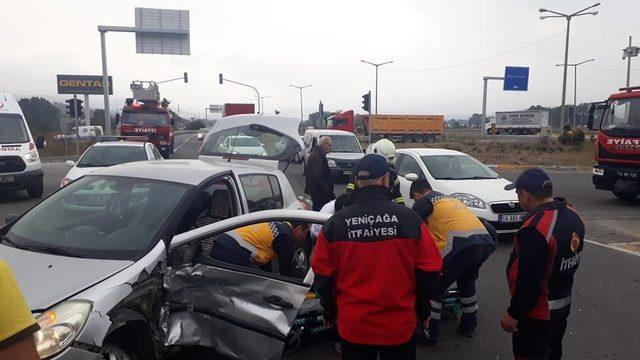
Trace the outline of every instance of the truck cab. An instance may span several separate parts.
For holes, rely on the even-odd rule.
[[[595,150],[595,159],[597,163],[593,168],[593,183],[597,189],[611,191],[619,198],[630,200],[635,199],[640,193],[640,86],[620,89],[621,92],[613,94],[604,102],[591,104],[589,111],[588,126],[590,130],[598,130],[597,140]],[[594,119],[600,119],[597,124]]]

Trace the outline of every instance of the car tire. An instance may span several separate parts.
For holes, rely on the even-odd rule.
[[[620,192],[613,190],[615,191],[612,191],[613,194],[620,199],[627,201],[633,201],[638,195],[637,193],[625,192]]]
[[[115,343],[108,343],[103,347],[102,352],[103,357],[107,360],[139,360],[140,358],[136,352],[126,348],[125,347]]]
[[[30,197],[34,199],[42,197],[44,191],[44,187],[43,180],[42,178],[39,179],[34,181],[28,186],[27,191]]]

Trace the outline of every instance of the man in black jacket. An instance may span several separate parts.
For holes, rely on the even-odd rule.
[[[326,156],[332,149],[332,141],[330,137],[322,136],[319,140],[319,144],[313,148],[308,158],[306,166],[305,192],[311,196],[313,211],[320,211],[325,204],[335,198],[334,191],[334,185],[332,175],[327,161]]]

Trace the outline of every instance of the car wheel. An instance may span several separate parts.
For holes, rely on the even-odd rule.
[[[111,344],[107,344],[103,347],[102,354],[106,360],[137,360],[139,359],[138,355],[134,352],[126,349],[118,344],[113,343]]]
[[[38,198],[42,197],[44,190],[43,180],[42,179],[38,179],[33,182],[27,189],[27,191],[30,197],[36,199],[34,198]]]
[[[635,199],[638,195],[637,193],[629,192],[624,192],[612,191],[613,194],[620,199],[628,201],[631,201]]]

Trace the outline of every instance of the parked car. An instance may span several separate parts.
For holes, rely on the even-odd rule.
[[[306,174],[306,166],[308,157],[312,149],[318,144],[320,137],[326,136],[332,139],[332,151],[327,156],[327,161],[335,180],[349,178],[352,176],[355,165],[364,155],[362,148],[356,136],[351,132],[340,130],[314,129],[306,131],[304,136],[303,167]]]
[[[20,106],[13,95],[6,93],[0,93],[0,190],[19,190],[26,189],[31,198],[38,198],[42,196],[44,190],[43,177],[43,170],[38,150],[44,148],[45,141],[43,136],[33,137]]]
[[[216,165],[197,160],[166,160],[128,163],[99,169],[65,186],[21,216],[11,218],[0,230],[0,256],[10,265],[29,305],[41,328],[34,337],[41,359],[155,359],[176,347],[195,346],[208,347],[234,359],[281,359],[289,330],[314,279],[310,270],[301,278],[284,277],[272,272],[232,265],[206,257],[205,246],[216,235],[250,224],[273,221],[302,221],[322,223],[329,217],[324,214],[301,210],[293,192],[282,172],[258,166],[220,163]]]
[[[66,161],[67,165],[72,167],[62,181],[60,186],[62,187],[75,180],[100,168],[130,162],[152,160],[162,160],[164,159],[156,147],[152,143],[135,141],[119,141],[102,141],[93,145],[86,150],[77,162],[70,160]]]
[[[412,206],[413,202],[410,198],[410,188],[411,182],[419,178],[426,178],[435,190],[459,199],[473,211],[475,215],[490,222],[500,234],[514,234],[521,225],[526,212],[519,205],[517,196],[514,190],[504,190],[504,186],[511,182],[505,179],[475,158],[461,152],[444,149],[424,148],[414,149],[398,149],[396,153],[396,168],[398,172],[402,194],[408,206]]]

